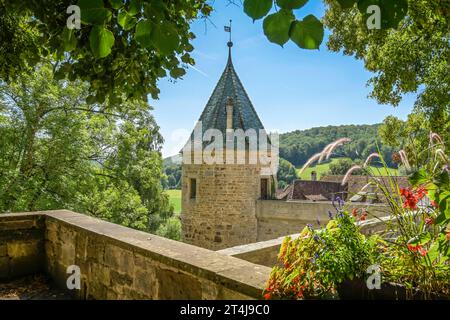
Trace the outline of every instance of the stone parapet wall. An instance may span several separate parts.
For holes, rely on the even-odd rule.
[[[257,241],[263,241],[278,238],[290,234],[295,234],[301,232],[304,227],[309,223],[318,228],[318,220],[323,227],[329,220],[328,211],[336,215],[336,211],[331,202],[325,201],[321,202],[305,201],[260,200],[256,202],[256,213],[258,224],[258,228]],[[383,204],[352,203],[348,203],[348,210],[355,208],[364,208],[368,211],[370,215],[381,217],[389,215],[390,210],[388,206]]]
[[[277,264],[277,258],[282,244],[286,236],[283,236],[278,238],[270,240],[262,241],[250,244],[237,246],[218,251],[219,253],[231,256],[254,263],[266,266],[271,268]],[[390,223],[395,223],[395,218],[388,216],[377,219],[372,219],[360,222],[358,224],[362,233],[369,235],[386,231],[386,226]],[[300,234],[290,234],[291,239],[296,239]]]
[[[45,223],[43,217],[39,215],[29,214],[21,215],[0,215],[0,280],[11,279],[34,273],[40,272],[44,270],[44,259],[45,255],[44,242],[44,233]]]
[[[264,286],[270,272],[269,268],[201,248],[131,229],[73,212],[63,210],[28,214],[0,214],[0,226],[5,226],[9,220],[39,221],[40,239],[39,255],[32,253],[27,257],[29,261],[36,259],[34,263],[47,272],[61,288],[66,288],[67,275],[67,267],[74,265],[80,267],[81,277],[81,289],[73,291],[75,297],[83,299],[256,299],[261,297]],[[0,248],[12,241],[20,241],[11,239],[5,242],[0,242]],[[38,270],[30,269],[27,273],[33,273]],[[33,221],[24,224],[33,225]]]

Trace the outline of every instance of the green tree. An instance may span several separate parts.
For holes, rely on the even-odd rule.
[[[297,175],[295,167],[288,161],[284,159],[280,158],[278,171],[277,174],[278,187],[283,188],[290,184],[295,180],[297,179]]]
[[[67,208],[137,229],[154,231],[160,226],[151,224],[151,218],[163,224],[162,214],[166,220],[171,216],[171,210],[167,196],[163,192],[160,181],[163,174],[160,150],[163,141],[158,128],[150,112],[151,108],[146,103],[137,101],[120,104],[87,104],[88,90],[86,84],[80,81],[70,82],[53,80],[53,69],[48,64],[38,67],[34,73],[19,75],[14,82],[0,82],[0,167],[0,212],[28,211]]]
[[[423,112],[419,112],[410,114],[405,122],[393,116],[390,116],[385,119],[383,124],[379,129],[379,134],[384,144],[388,145],[398,150],[402,149],[410,156],[408,160],[410,165],[416,165],[424,163],[429,155],[430,132],[433,131],[433,124]],[[446,125],[447,130],[439,133],[445,145],[440,147],[450,148],[450,123]]]
[[[189,53],[194,49],[190,41],[196,37],[190,30],[189,23],[195,19],[209,15],[211,8],[204,0],[183,0],[175,1],[153,0],[52,0],[30,1],[2,0],[0,4],[0,78],[7,82],[12,81],[22,72],[31,72],[36,65],[44,59],[56,62],[54,69],[58,78],[66,78],[72,81],[78,79],[89,83],[87,100],[89,104],[96,102],[103,103],[107,97],[111,101],[130,98],[146,100],[148,94],[158,97],[157,80],[169,74],[173,78],[181,78],[185,73],[185,65],[195,64]],[[78,4],[81,15],[81,28],[77,29],[72,18],[77,13],[68,7]]]
[[[339,159],[335,162],[331,163],[329,166],[330,174],[335,175],[345,175],[348,170],[354,165],[354,163],[351,159],[345,158],[343,159]]]
[[[327,7],[324,23],[331,31],[327,46],[330,50],[352,56],[364,62],[366,69],[374,73],[368,84],[373,88],[370,96],[380,103],[398,106],[404,94],[419,92],[418,97],[415,103],[415,112],[423,113],[429,122],[428,127],[435,132],[443,133],[449,130],[450,116],[450,71],[449,67],[450,55],[450,29],[448,21],[448,14],[450,6],[448,0],[408,0],[408,11],[405,19],[401,21],[398,29],[382,30],[368,30],[364,20],[356,7],[346,10],[342,9],[334,0],[325,0]]]

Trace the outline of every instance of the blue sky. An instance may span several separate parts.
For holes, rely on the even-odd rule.
[[[392,114],[403,119],[410,113],[415,99],[414,95],[406,96],[398,107],[377,104],[376,101],[367,97],[370,91],[366,84],[371,75],[364,67],[363,63],[350,57],[328,51],[324,42],[319,51],[302,50],[290,41],[283,48],[268,41],[263,34],[261,19],[255,22],[243,13],[243,8],[227,4],[228,0],[221,0],[214,3],[215,10],[210,18],[211,22],[197,21],[192,24],[192,30],[197,36],[193,43],[195,48],[193,54],[196,64],[182,79],[175,82],[165,79],[160,80],[159,85],[161,92],[159,100],[148,101],[154,108],[154,114],[165,141],[163,149],[163,157],[175,155],[181,148],[207,102],[226,64],[228,50],[226,45],[229,34],[222,28],[232,19],[234,45],[232,52],[234,66],[250,97],[266,129],[272,131],[286,132],[320,126],[347,124],[372,124],[381,122],[386,116]],[[312,13],[319,17],[323,17],[324,9],[322,1],[310,0],[308,4],[296,12],[297,19]]]

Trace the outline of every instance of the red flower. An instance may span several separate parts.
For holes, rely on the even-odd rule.
[[[271,298],[271,294],[269,293],[265,293],[267,294],[263,294],[265,295],[263,296],[265,300],[270,300]]]
[[[416,196],[418,200],[420,200],[427,194],[427,190],[423,187],[419,187],[416,191]]]
[[[426,255],[428,251],[425,249],[421,247],[418,249],[419,254],[423,256],[424,256]]]
[[[445,230],[447,231],[446,236],[446,240],[449,240],[450,242],[450,229]]]
[[[365,211],[364,210],[359,218],[360,221],[365,221],[368,215],[369,214]]]
[[[425,224],[428,225],[433,225],[434,223],[434,219],[430,217],[426,217],[428,218],[425,218]]]
[[[437,208],[438,206],[438,205],[435,201],[431,200],[430,203],[433,207]]]
[[[403,188],[399,190],[401,195],[404,199],[403,208],[412,209],[410,210],[415,210],[418,202],[419,200],[418,196],[413,193],[410,189],[403,189]]]
[[[407,246],[410,251],[412,252],[416,252],[422,250],[422,246],[420,245],[414,245],[408,244]]]
[[[355,217],[358,216],[358,209],[356,208],[355,207],[352,211],[352,215]]]

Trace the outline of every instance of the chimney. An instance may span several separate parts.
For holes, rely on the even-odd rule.
[[[228,97],[227,100],[226,110],[227,114],[227,130],[232,130],[233,128],[233,99],[230,97]]]

